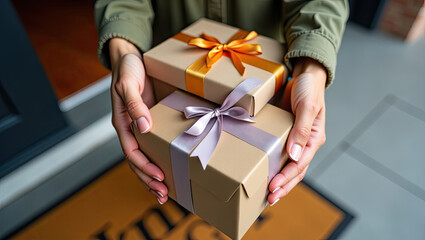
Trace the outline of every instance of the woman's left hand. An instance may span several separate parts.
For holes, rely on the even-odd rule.
[[[291,109],[295,116],[295,121],[287,141],[286,149],[291,161],[272,180],[269,185],[270,194],[268,196],[268,201],[272,206],[281,198],[287,195],[304,177],[310,163],[318,149],[325,143],[325,98],[324,96],[327,73],[324,67],[318,62],[312,59],[306,58],[300,58],[296,63],[293,73],[293,78],[288,85],[283,98],[282,106]],[[287,100],[285,104],[285,98],[290,100],[290,107]]]

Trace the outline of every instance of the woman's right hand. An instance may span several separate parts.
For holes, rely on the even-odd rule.
[[[152,127],[152,119],[149,110],[155,103],[152,87],[144,68],[141,54],[133,44],[122,38],[112,38],[109,43],[109,47],[112,70],[111,98],[112,104],[112,123],[117,133],[125,156],[131,168],[139,178],[147,187],[152,194],[157,197],[159,203],[162,204],[168,200],[168,190],[166,186],[163,182],[164,178],[163,172],[144,155],[139,149],[137,141],[131,131],[130,125],[132,121],[136,124],[138,129],[143,133],[149,132]]]

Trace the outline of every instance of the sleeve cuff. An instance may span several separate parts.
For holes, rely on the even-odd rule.
[[[148,32],[142,28],[131,22],[124,19],[113,19],[106,23],[102,26],[99,32],[98,49],[97,51],[98,57],[101,62],[106,68],[111,69],[111,66],[109,56],[109,49],[106,43],[112,38],[119,37],[127,40],[131,42],[140,50],[144,52],[151,48],[151,41],[152,37],[150,32]]]
[[[328,38],[319,33],[311,32],[304,32],[299,34],[289,43],[289,50],[285,56],[285,63],[291,70],[293,69],[292,58],[307,57],[317,60],[326,68],[327,72],[327,77],[326,88],[330,85],[334,79],[336,66],[336,48]]]

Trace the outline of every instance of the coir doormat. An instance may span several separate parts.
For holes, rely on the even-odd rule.
[[[196,216],[187,212],[171,200],[161,206],[131,171],[126,162],[122,162],[105,173],[43,215],[39,217],[13,236],[12,239],[40,239],[45,240],[54,239],[69,240],[86,239],[113,240],[148,239],[174,239],[178,240],[205,239],[225,240],[229,238],[219,231]],[[319,193],[306,183],[302,182],[285,197],[272,207],[268,206],[246,234],[243,240],[260,239],[331,239],[336,238],[351,220],[352,216]]]

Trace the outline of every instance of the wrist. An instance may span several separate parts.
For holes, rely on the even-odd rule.
[[[124,55],[129,54],[133,54],[139,57],[140,58],[142,57],[140,52],[136,46],[132,43],[126,40],[126,39],[116,37],[109,40],[109,51],[110,59],[112,67],[113,68],[116,64]]]
[[[325,67],[319,62],[311,58],[303,58],[305,57],[297,59],[294,66],[293,75],[292,77],[296,77],[303,73],[308,73],[312,74],[317,81],[319,81],[323,82],[323,86],[325,86],[327,78],[327,71]]]

